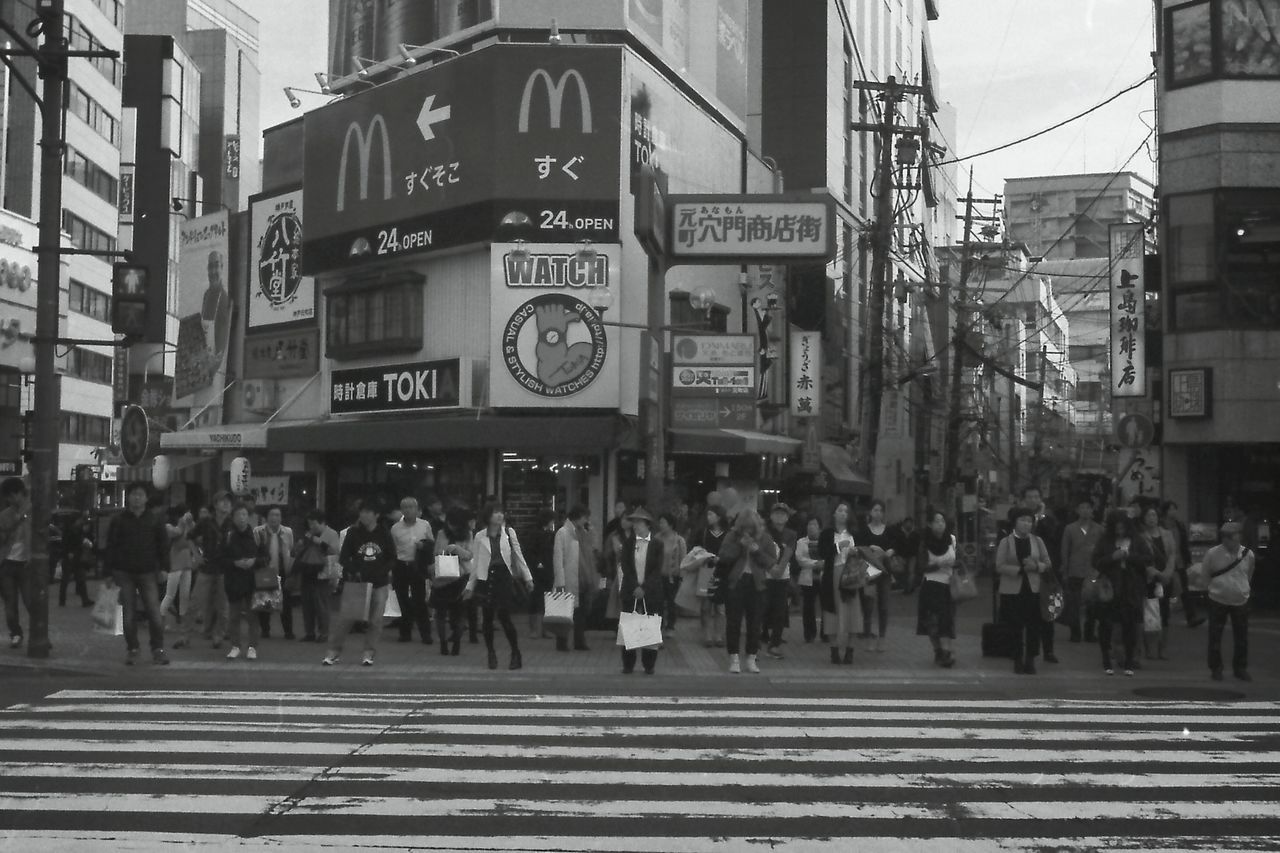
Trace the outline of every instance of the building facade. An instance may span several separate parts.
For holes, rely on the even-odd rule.
[[[1004,189],[1006,235],[1009,240],[1026,244],[1032,256],[1055,260],[1083,258],[1108,258],[1108,230],[1111,224],[1151,221],[1154,209],[1154,186],[1135,172],[1074,174],[1013,178],[1005,180]]]
[[[1272,35],[1280,21],[1277,5],[1167,1],[1155,3],[1158,26],[1159,134],[1164,355],[1162,394],[1153,400],[1163,424],[1163,494],[1181,504],[1189,521],[1215,523],[1228,516],[1246,519],[1246,539],[1263,557],[1260,578],[1274,596],[1276,568],[1270,547],[1270,525],[1280,514],[1275,484],[1280,476],[1280,447],[1272,425],[1280,418],[1280,391],[1274,369],[1280,355],[1280,300],[1276,289],[1280,252],[1280,51]]]

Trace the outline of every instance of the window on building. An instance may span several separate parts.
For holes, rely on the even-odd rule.
[[[1219,78],[1280,78],[1280,0],[1195,0],[1165,9],[1166,77],[1171,88]]]
[[[112,358],[80,347],[74,347],[65,362],[65,375],[86,381],[109,385],[112,383]]]
[[[113,206],[117,206],[118,192],[118,180],[83,154],[68,146],[64,159],[64,173]]]
[[[422,347],[424,322],[423,307],[424,278],[418,274],[402,273],[366,279],[352,279],[326,292],[326,354],[333,358],[352,358],[373,353],[416,351]]]
[[[70,49],[80,51],[102,51],[106,48],[78,18],[68,15],[68,29],[67,36]],[[86,61],[91,65],[118,89],[122,86],[122,65],[118,59],[107,57],[85,57]]]
[[[63,412],[61,418],[60,440],[67,443],[93,445],[105,445],[109,443],[111,423],[109,418],[72,412]]]
[[[68,87],[67,111],[79,118],[100,135],[114,145],[119,145],[119,122],[100,104],[72,82]]]
[[[67,232],[73,244],[79,248],[108,252],[116,251],[117,242],[115,237],[97,228],[64,208],[63,215],[63,230]]]
[[[69,284],[68,299],[68,310],[79,313],[104,322],[110,322],[110,298],[108,294],[100,292],[79,281],[72,279]]]
[[[93,4],[101,11],[112,24],[118,28],[122,28],[124,20],[124,15],[123,0],[92,0]]]
[[[1255,190],[1231,190],[1170,197],[1165,201],[1168,244],[1168,289],[1172,304],[1171,315],[1173,328],[1181,332],[1211,329],[1280,328],[1280,280],[1275,273],[1280,260],[1280,188]]]

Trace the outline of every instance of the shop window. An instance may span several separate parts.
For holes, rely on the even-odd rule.
[[[1280,0],[1196,0],[1166,9],[1165,27],[1166,76],[1171,89],[1216,78],[1255,79],[1280,78]]]
[[[348,280],[326,292],[326,355],[332,358],[343,359],[393,352],[415,352],[423,346],[423,288],[426,280],[420,275],[412,273],[395,273]]]

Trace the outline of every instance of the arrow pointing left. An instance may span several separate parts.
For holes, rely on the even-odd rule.
[[[449,120],[451,116],[451,105],[434,106],[435,95],[431,94],[426,96],[416,121],[424,140],[429,141],[435,138],[433,125]]]

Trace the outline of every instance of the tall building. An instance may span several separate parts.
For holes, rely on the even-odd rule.
[[[260,137],[259,114],[260,86],[258,21],[230,0],[130,0],[127,33],[172,36],[200,69],[201,81],[199,112],[199,186],[193,185],[174,194],[205,203],[199,207],[188,201],[185,211],[188,215],[199,215],[223,206],[233,211],[247,210],[249,197],[258,191],[262,180],[254,141]],[[242,140],[250,141],[243,149],[251,154],[242,158]]]
[[[1265,584],[1274,599],[1278,566],[1270,546],[1270,527],[1280,515],[1280,445],[1274,425],[1280,421],[1280,393],[1275,368],[1280,359],[1280,133],[1274,120],[1280,103],[1280,49],[1273,35],[1278,22],[1274,3],[1247,4],[1163,1],[1155,4],[1158,33],[1159,138],[1164,359],[1161,394],[1140,400],[1163,422],[1163,494],[1183,505],[1188,521],[1214,524],[1229,516],[1246,518],[1246,541],[1263,556],[1255,583]]]
[[[1108,229],[1111,224],[1150,221],[1154,207],[1154,189],[1150,182],[1133,172],[1054,175],[1006,179],[1004,188],[1006,235],[1009,240],[1024,243],[1033,256],[1056,260],[1078,258],[1106,258],[1108,254]]]
[[[69,60],[65,126],[67,148],[63,166],[62,197],[64,238],[75,248],[116,251],[120,189],[119,149],[123,134],[122,109],[123,64],[120,60],[74,57]],[[0,200],[7,223],[0,227],[0,247],[12,286],[0,289],[5,338],[0,339],[0,364],[7,368],[10,389],[22,356],[33,355],[30,339],[35,332],[34,308],[36,259],[30,252],[40,200],[40,112],[14,76],[19,74],[40,90],[34,62],[16,57],[14,71],[4,70],[0,130],[4,148]],[[62,408],[57,478],[65,500],[78,466],[97,466],[92,450],[110,444],[113,409],[113,347],[77,345],[58,352]],[[64,255],[60,331],[66,337],[107,341],[113,338],[110,326],[111,258]],[[66,0],[71,48],[122,50],[124,3],[119,0]],[[34,15],[31,4],[17,0],[0,0],[0,17],[22,29]],[[11,421],[14,412],[31,406],[29,391],[17,407],[0,408],[0,432],[10,435],[22,429]],[[0,459],[0,470],[13,470],[13,458]]]

